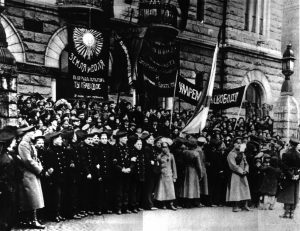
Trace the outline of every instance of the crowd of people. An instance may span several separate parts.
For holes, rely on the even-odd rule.
[[[116,213],[120,215],[126,213],[137,213],[143,210],[172,209],[211,206],[232,206],[232,212],[250,211],[254,208],[273,210],[276,199],[285,204],[283,218],[293,218],[298,199],[300,162],[300,155],[296,148],[300,141],[293,137],[287,144],[273,130],[273,120],[268,116],[263,118],[252,115],[246,119],[240,117],[238,120],[214,113],[209,114],[205,128],[198,134],[180,134],[191,115],[192,111],[174,112],[172,120],[170,111],[162,109],[142,110],[141,106],[133,106],[127,102],[96,102],[77,101],[69,102],[63,99],[56,102],[36,96],[25,98],[21,97],[18,102],[18,126],[6,126],[0,129],[0,230],[9,230],[13,225],[41,229],[45,228],[41,221],[52,221],[59,222],[69,219],[81,219],[88,216]]]

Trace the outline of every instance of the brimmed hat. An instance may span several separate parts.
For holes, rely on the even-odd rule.
[[[114,136],[115,140],[116,139],[127,136],[128,135],[127,131],[121,130],[117,131],[117,132]]]
[[[238,136],[237,138],[236,136],[233,140],[233,143],[235,143],[238,139],[243,140],[243,138]]]
[[[22,135],[26,133],[34,130],[36,128],[33,126],[28,126],[21,128],[17,129],[17,133],[18,135]]]
[[[207,143],[207,141],[205,137],[199,137],[197,140],[198,142],[203,143]]]
[[[300,142],[300,140],[298,139],[294,136],[290,137],[289,143],[290,142],[291,144],[298,145]]]
[[[45,140],[48,142],[50,142],[54,139],[60,136],[61,136],[61,131],[57,132],[55,132],[49,133],[45,135]]]
[[[169,145],[167,146],[171,146],[173,143],[172,139],[166,137],[162,137],[161,140],[162,143],[166,143]]]
[[[61,131],[61,134],[62,138],[66,139],[70,139],[73,138],[74,134],[74,130],[70,129],[65,129]]]
[[[143,140],[147,140],[151,135],[149,132],[145,131],[143,132],[142,133],[140,138]]]

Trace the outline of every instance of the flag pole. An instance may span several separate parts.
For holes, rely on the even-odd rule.
[[[175,101],[176,90],[178,78],[179,73],[178,75],[179,70],[178,69],[176,76],[174,88],[173,97],[173,104],[171,108],[171,115],[169,128],[171,129],[173,120],[173,116]]]
[[[240,104],[239,110],[237,115],[236,120],[234,127],[233,131],[234,130],[235,130],[238,120],[239,116],[240,115],[242,106],[245,98],[245,94],[247,87],[245,87],[243,94],[243,100],[241,102],[241,106]]]

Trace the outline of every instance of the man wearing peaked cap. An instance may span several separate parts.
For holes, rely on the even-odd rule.
[[[34,140],[34,126],[29,126],[18,130],[18,134],[22,135],[22,139],[18,147],[18,151],[24,166],[24,176],[22,179],[19,190],[20,194],[20,201],[19,199],[20,207],[20,211],[26,213],[30,212],[29,222],[25,221],[28,226],[33,228],[44,229],[46,226],[40,224],[37,218],[36,210],[44,207],[44,201],[43,194],[40,181],[40,175],[43,169],[43,167],[40,162],[37,156],[37,152],[33,149],[32,144],[33,139]]]
[[[117,214],[120,215],[122,212],[127,213],[131,213],[128,207],[129,184],[130,182],[131,162],[128,148],[127,143],[128,139],[127,136],[127,132],[121,130],[116,133],[115,137],[117,140],[114,150],[113,165],[113,181],[115,185],[115,209]]]
[[[149,132],[145,131],[141,134],[141,135],[140,139],[143,140],[147,140],[151,135]]]
[[[300,154],[297,150],[297,146],[300,142],[296,137],[292,136],[290,139],[290,147],[287,152],[282,155],[282,161],[283,171],[285,175],[285,187],[281,190],[279,192],[277,201],[280,203],[284,203],[284,214],[280,218],[287,218],[294,219],[294,212],[297,206],[299,198],[299,194],[300,160]]]

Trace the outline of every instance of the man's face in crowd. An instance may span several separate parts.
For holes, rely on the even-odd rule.
[[[37,139],[35,146],[36,148],[40,149],[44,148],[44,139]]]
[[[93,142],[93,138],[92,137],[88,137],[84,139],[85,144],[90,145],[88,146],[92,146]]]
[[[103,144],[107,144],[108,143],[108,139],[107,134],[101,134],[100,142]]]
[[[70,125],[68,120],[65,120],[62,126],[62,127],[66,129],[69,128]]]
[[[127,143],[127,139],[128,140],[127,136],[122,136],[124,137],[119,138],[119,142],[124,145],[128,144]]]
[[[242,143],[241,139],[237,139],[234,143],[234,146],[235,150],[240,150],[241,143]]]
[[[63,142],[62,138],[63,137],[59,136],[53,139],[53,145],[56,146],[62,146]]]
[[[55,129],[56,129],[58,125],[58,121],[57,120],[53,120],[51,123],[52,127]]]
[[[149,145],[154,145],[154,137],[152,135],[150,136],[149,137],[146,141],[146,143],[151,144]]]
[[[84,113],[80,113],[78,117],[78,118],[82,120],[83,118],[84,120],[85,115],[84,117]]]
[[[34,140],[35,136],[35,132],[33,131],[31,131],[27,133],[27,137],[28,136],[30,140]]]
[[[93,136],[93,143],[97,145],[99,144],[100,140],[98,135],[97,134]]]
[[[141,150],[142,148],[142,141],[141,140],[137,140],[137,141],[134,145],[137,150]]]
[[[73,126],[75,127],[79,127],[80,125],[80,120],[77,120],[73,122]]]

